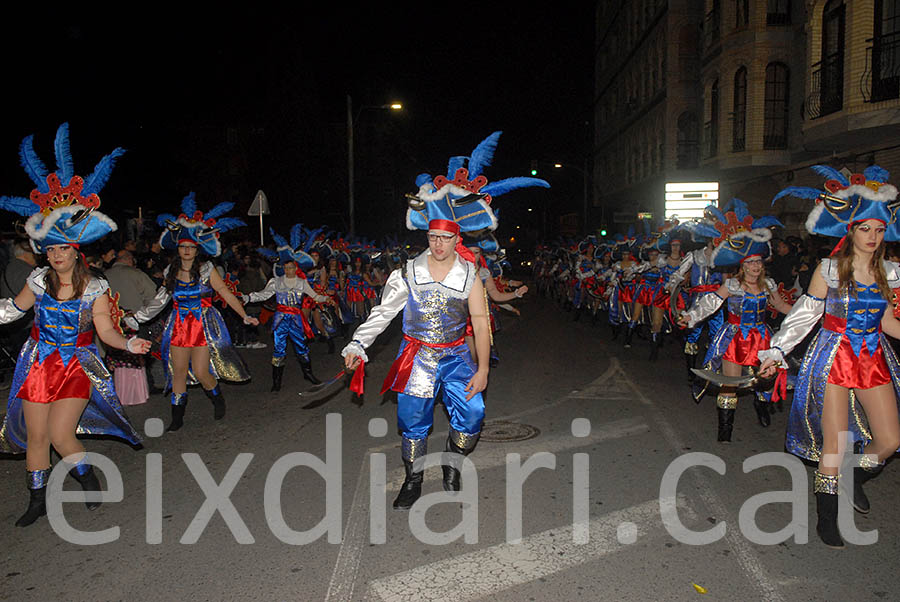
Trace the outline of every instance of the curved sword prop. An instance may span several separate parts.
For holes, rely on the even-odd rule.
[[[724,386],[740,388],[753,388],[761,379],[756,369],[751,367],[751,374],[742,376],[727,376],[715,371],[703,369],[691,368],[693,373],[703,379],[720,386]]]

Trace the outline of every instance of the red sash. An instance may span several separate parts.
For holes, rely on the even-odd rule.
[[[277,312],[293,315],[299,315],[301,320],[305,335],[308,340],[312,340],[314,337],[313,331],[301,309],[297,307],[289,306],[278,304],[276,308]]]
[[[449,348],[461,345],[466,341],[464,336],[455,341],[448,343],[428,343],[414,338],[405,334],[403,338],[408,342],[403,351],[393,363],[382,386],[381,395],[390,390],[402,393],[405,388],[410,376],[415,357],[421,347],[424,346],[432,348]]]

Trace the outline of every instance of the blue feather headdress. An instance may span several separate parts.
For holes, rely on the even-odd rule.
[[[513,177],[489,183],[482,171],[491,164],[502,131],[491,134],[474,149],[470,157],[458,156],[452,157],[449,162],[447,176],[432,177],[428,174],[421,174],[416,178],[417,194],[407,196],[409,206],[406,219],[407,228],[411,230],[427,230],[429,222],[436,219],[452,221],[459,225],[460,231],[477,236],[496,229],[498,222],[495,212],[491,208],[492,199],[517,189],[529,187],[540,187],[549,188],[549,184],[541,179],[526,177]]]
[[[308,270],[315,267],[315,261],[304,249],[304,245],[309,234],[300,224],[296,224],[290,231],[291,242],[279,235],[270,227],[270,233],[277,246],[276,252],[266,248],[258,248],[257,251],[262,255],[275,263],[274,270],[276,276],[282,276],[284,272],[283,266],[288,263],[295,262],[299,270]]]
[[[897,222],[898,192],[894,185],[887,183],[890,173],[877,165],[868,166],[862,174],[853,174],[848,178],[841,172],[829,166],[817,165],[811,168],[818,174],[826,178],[823,190],[807,187],[792,186],[781,191],[774,197],[773,203],[786,195],[817,201],[807,219],[806,228],[810,233],[833,237],[844,237],[852,223],[872,219],[881,220],[886,226],[885,241],[900,241],[900,226]]]
[[[100,205],[99,193],[111,175],[115,162],[125,151],[119,148],[102,158],[91,175],[84,179],[74,173],[74,164],[70,148],[68,123],[64,123],[58,128],[54,146],[57,170],[50,172],[33,149],[33,136],[27,136],[20,145],[20,161],[27,174],[36,186],[29,198],[0,196],[0,208],[28,217],[24,227],[36,252],[44,252],[48,246],[89,244],[116,230],[117,226],[110,218],[97,210]]]
[[[219,239],[220,233],[228,231],[245,225],[244,221],[238,218],[226,217],[221,217],[233,208],[234,203],[228,202],[220,203],[205,214],[198,210],[194,193],[190,192],[182,201],[181,205],[182,213],[176,217],[172,214],[160,214],[157,219],[157,223],[165,228],[160,237],[160,245],[166,249],[176,249],[180,242],[191,242],[197,245],[207,254],[214,257],[219,255],[222,249]]]
[[[712,237],[715,248],[711,256],[712,264],[716,267],[735,266],[752,256],[768,257],[771,252],[770,245],[772,234],[771,227],[784,227],[774,216],[765,216],[755,219],[749,213],[746,203],[734,197],[725,208],[724,213],[711,204],[704,212],[715,220],[713,226],[719,235]]]

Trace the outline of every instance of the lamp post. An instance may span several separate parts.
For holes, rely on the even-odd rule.
[[[355,179],[354,174],[354,122],[358,117],[360,112],[364,109],[381,109],[398,111],[403,109],[402,104],[398,102],[382,105],[364,105],[359,108],[354,118],[352,97],[348,94],[346,98],[347,118],[348,181],[349,234],[350,238],[355,235],[355,207],[354,184]]]

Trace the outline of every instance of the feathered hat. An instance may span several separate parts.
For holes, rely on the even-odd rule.
[[[421,174],[416,178],[417,194],[407,195],[408,205],[406,224],[409,230],[426,230],[435,227],[458,233],[463,232],[477,238],[497,228],[498,222],[495,212],[491,207],[492,199],[517,189],[532,187],[551,187],[542,179],[526,177],[513,177],[490,183],[482,173],[491,163],[502,132],[496,131],[486,138],[473,150],[471,156],[454,156],[449,161],[447,176],[432,177],[428,174]],[[457,245],[457,251],[466,254],[461,245]]]
[[[276,276],[282,276],[284,272],[283,265],[294,261],[299,270],[308,270],[315,267],[315,262],[307,251],[307,239],[311,239],[311,243],[315,243],[315,236],[320,231],[313,231],[310,237],[310,231],[303,228],[302,224],[295,224],[290,230],[290,242],[270,228],[270,233],[277,246],[275,251],[262,247],[258,248],[257,252],[275,263],[274,270]]]
[[[738,265],[748,258],[755,256],[766,258],[771,252],[769,242],[772,238],[772,226],[784,227],[774,216],[765,216],[755,219],[749,214],[746,203],[734,197],[722,212],[713,205],[706,207],[705,214],[715,221],[705,222],[698,222],[694,229],[698,234],[712,238],[715,248],[711,256],[713,266],[718,267]]]
[[[227,217],[221,217],[233,208],[234,202],[224,202],[217,205],[205,214],[197,209],[195,198],[195,193],[191,192],[181,202],[181,214],[177,216],[170,214],[160,214],[157,219],[157,223],[165,228],[160,237],[160,244],[163,248],[172,250],[177,248],[179,242],[185,241],[194,243],[210,256],[218,256],[221,252],[221,245],[219,239],[220,233],[228,231],[245,225],[244,221],[239,218]]]
[[[42,253],[51,245],[68,245],[77,246],[97,241],[108,233],[116,230],[117,226],[109,217],[98,211],[100,200],[98,194],[110,177],[116,160],[125,152],[123,148],[117,148],[101,159],[90,176],[86,178],[76,175],[69,142],[69,126],[64,122],[57,130],[54,149],[57,167],[56,172],[50,172],[33,149],[33,135],[25,137],[20,146],[20,161],[26,172],[36,186],[29,198],[0,196],[0,208],[28,217],[24,227],[35,251]]]
[[[897,223],[898,191],[894,185],[887,183],[890,173],[877,165],[868,166],[861,174],[853,174],[848,178],[841,172],[829,166],[817,165],[811,168],[826,179],[823,190],[809,187],[788,187],[774,196],[773,203],[782,197],[789,196],[815,200],[816,204],[806,220],[806,228],[812,234],[842,238],[846,235],[851,224],[873,218],[882,222],[886,225],[885,241],[900,241],[900,228]],[[840,242],[835,250],[841,247]]]

